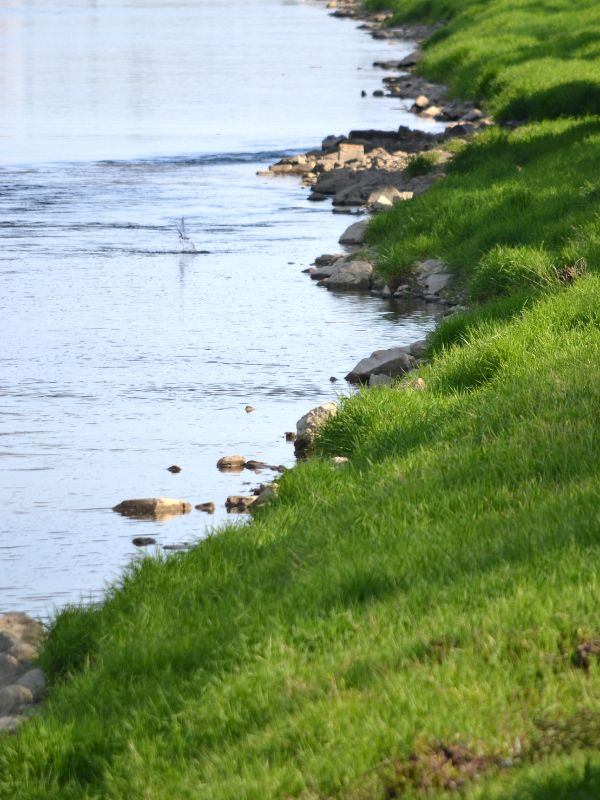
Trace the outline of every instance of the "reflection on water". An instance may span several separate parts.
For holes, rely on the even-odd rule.
[[[329,376],[341,378],[358,359],[374,349],[413,341],[432,325],[432,315],[359,295],[335,295],[316,287],[301,271],[318,252],[332,251],[347,220],[307,201],[295,180],[257,178],[255,172],[286,151],[314,142],[315,134],[404,121],[394,101],[358,100],[361,88],[374,89],[381,77],[368,67],[388,45],[372,41],[350,24],[329,19],[320,7],[269,0],[220,3],[16,0],[0,8],[0,84],[2,156],[0,167],[0,274],[3,288],[0,321],[0,473],[4,512],[0,525],[0,610],[23,609],[41,615],[68,601],[95,596],[134,554],[133,537],[150,535],[161,545],[193,541],[223,521],[225,496],[245,493],[274,473],[220,473],[215,466],[220,455],[238,453],[273,464],[293,464],[293,449],[283,435],[308,408],[336,395]],[[196,512],[162,523],[123,518],[109,509],[128,497],[164,496],[218,504],[214,517]],[[182,217],[198,252],[183,254],[177,226]],[[166,471],[174,463],[182,466],[180,475]]]

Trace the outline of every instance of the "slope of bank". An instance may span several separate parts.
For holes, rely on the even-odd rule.
[[[57,798],[344,798],[438,797],[459,788],[468,798],[595,798],[600,794],[600,726],[598,722],[600,627],[598,616],[600,528],[600,301],[597,164],[600,120],[572,116],[482,133],[455,158],[448,177],[428,193],[376,217],[368,234],[380,252],[380,269],[390,282],[399,281],[419,257],[444,258],[470,295],[472,310],[449,317],[431,339],[431,364],[396,387],[365,391],[346,401],[321,436],[320,455],[283,476],[278,500],[258,510],[252,526],[226,529],[191,552],[135,565],[99,608],[66,610],[55,623],[41,660],[54,686],[42,714],[0,744],[0,797]],[[502,0],[491,0],[459,15],[428,49],[424,70],[438,47],[452,48],[453,37],[477,36],[477,25],[508,5]],[[523,0],[512,0],[531,28],[555,13]],[[454,2],[407,3],[403,9],[451,11]],[[349,457],[344,466],[332,465],[329,454]],[[523,66],[522,52],[515,47],[511,62]],[[572,14],[572,31],[578,31],[580,8]],[[561,24],[566,36],[569,16],[565,10]]]

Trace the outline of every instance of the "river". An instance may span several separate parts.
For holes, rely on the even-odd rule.
[[[46,618],[68,602],[94,601],[137,552],[131,541],[136,536],[152,536],[160,545],[197,541],[223,522],[225,496],[244,493],[270,474],[221,474],[214,468],[218,457],[231,452],[289,467],[295,460],[284,435],[308,409],[344,390],[343,374],[372,350],[420,339],[435,322],[430,313],[363,296],[336,294],[317,288],[302,272],[317,254],[339,250],[336,239],[352,218],[331,214],[329,204],[310,204],[296,178],[258,178],[255,173],[285,153],[316,147],[323,135],[367,127],[392,128],[417,122],[399,99],[371,97],[383,74],[371,66],[375,59],[403,57],[412,47],[373,40],[353,22],[332,19],[321,4],[281,0],[3,0],[0,6],[0,278],[2,286],[0,324],[0,611],[21,610]],[[129,520],[111,512],[111,506],[128,497],[163,496],[218,504],[214,517],[197,512],[163,523]],[[176,227],[182,217],[198,252],[182,254]],[[180,475],[166,471],[173,462],[182,466]]]

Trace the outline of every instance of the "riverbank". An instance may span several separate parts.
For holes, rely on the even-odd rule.
[[[377,270],[388,282],[411,275],[416,259],[443,259],[470,298],[471,310],[449,317],[429,339],[430,364],[417,373],[422,383],[372,389],[346,400],[320,436],[320,454],[282,476],[278,498],[259,510],[251,527],[228,528],[188,554],[135,564],[100,608],[70,609],[58,617],[41,659],[54,685],[43,715],[0,744],[3,796],[62,798],[103,797],[319,798],[439,797],[458,788],[468,798],[594,798],[600,791],[597,709],[600,688],[597,601],[600,468],[597,411],[600,400],[600,289],[597,221],[600,199],[593,177],[600,147],[600,120],[573,115],[484,132],[455,155],[446,177],[426,193],[377,216],[367,229],[367,242],[378,250]],[[462,72],[453,42],[481,41],[480,25],[490,24],[504,0],[491,0],[485,13],[460,15],[425,48],[424,70],[446,47],[449,79]],[[544,23],[555,25],[554,13],[522,1],[517,4],[552,56]],[[506,42],[502,52],[512,77],[528,67],[527,54]],[[577,37],[581,11],[564,8],[559,30]],[[585,24],[597,35],[600,24],[590,17]],[[540,107],[532,84],[532,117]],[[490,102],[502,117],[497,94],[490,93]]]

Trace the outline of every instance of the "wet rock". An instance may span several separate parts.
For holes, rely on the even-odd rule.
[[[289,431],[285,433],[285,438],[287,442],[293,442],[295,441],[297,436],[295,432]]]
[[[132,499],[126,500],[115,506],[112,510],[124,516],[142,519],[166,519],[176,516],[189,513],[192,508],[191,504],[183,500],[159,497],[160,498],[148,498]]]
[[[373,272],[373,266],[370,262],[357,260],[345,263],[339,263],[334,266],[331,275],[327,278],[320,282],[329,289],[354,290],[364,290],[370,288]]]
[[[358,245],[363,244],[366,230],[368,224],[368,220],[364,220],[359,222],[354,223],[348,227],[340,237],[339,242],[345,245]]]
[[[195,505],[195,509],[202,512],[210,514],[214,514],[216,509],[216,505],[212,502],[206,502]]]
[[[179,466],[177,465],[173,465],[166,469],[173,474],[177,474],[181,472],[182,470],[183,469]]]
[[[322,267],[332,265],[336,261],[344,255],[341,252],[336,254],[324,254],[316,258],[314,263],[316,267]]]
[[[338,409],[336,403],[329,402],[312,409],[297,422],[297,432],[295,444],[295,450],[297,455],[302,455],[308,452],[312,447],[320,429],[322,428],[326,421],[336,414]]]
[[[0,717],[11,715],[19,711],[21,706],[32,704],[34,700],[32,692],[26,687],[13,684],[0,689]]]
[[[383,375],[393,378],[403,374],[417,367],[417,361],[410,353],[408,347],[396,347],[373,352],[370,357],[361,360],[346,376],[346,380],[351,383],[368,382],[371,375]]]
[[[28,689],[32,694],[34,702],[37,702],[42,699],[46,691],[47,684],[45,676],[42,670],[37,667],[26,672],[16,683],[16,685]]]
[[[155,538],[149,537],[137,537],[132,540],[132,543],[137,547],[144,547],[158,544]]]
[[[250,460],[245,462],[244,466],[246,470],[254,471],[272,468],[265,462],[260,461],[256,460]]]
[[[245,512],[255,503],[257,498],[254,496],[241,496],[233,495],[226,498],[226,507],[229,513],[234,512]]]
[[[224,471],[227,470],[243,469],[246,462],[246,457],[239,455],[230,455],[224,456],[217,461],[217,468]]]
[[[338,381],[338,378],[334,376],[331,376],[329,379],[331,383],[334,383]]]
[[[245,410],[246,413],[251,413],[256,409],[250,405],[246,405],[244,410]]]

